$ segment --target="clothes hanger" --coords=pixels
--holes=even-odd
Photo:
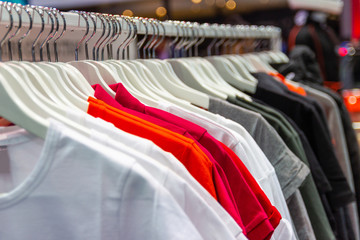
[[[200,72],[190,64],[182,59],[176,58],[172,59],[167,59],[166,61],[171,64],[172,67],[177,76],[187,85],[192,88],[199,90],[205,93],[222,99],[226,99],[227,95],[217,90],[215,90],[211,87],[209,87]],[[180,29],[182,30],[182,35],[185,36],[185,32],[183,26],[180,25]],[[175,48],[176,49],[181,45],[183,41],[180,40],[180,45],[179,42]]]
[[[25,62],[17,62],[21,65],[26,65],[34,69],[31,71],[39,71],[41,77],[38,79],[34,79],[34,84],[41,87],[42,89],[46,89],[51,91],[46,94],[53,94],[54,96],[58,96],[57,101],[59,98],[63,98],[60,101],[79,108],[82,109],[88,109],[81,100],[75,94],[70,91],[64,83],[59,76],[57,72],[52,69],[50,69],[45,66],[33,63]],[[42,23],[39,33],[36,36],[34,41],[32,45],[32,59],[36,61],[35,50],[36,43],[43,33],[44,29],[44,14],[45,10],[43,8],[39,8],[31,5],[31,9],[39,15]]]
[[[51,58],[49,46],[49,42],[55,35],[58,30],[59,21],[56,16],[53,12],[53,9],[44,8],[43,11],[47,13],[51,22],[51,29],[45,39],[40,46],[40,60],[42,61],[37,63],[39,67],[45,71],[51,76],[58,75],[59,82],[65,90],[74,94],[70,94],[79,97],[82,99],[86,99],[86,95],[81,92],[78,87],[76,87],[68,77],[63,66],[63,65],[51,63],[50,64]],[[43,51],[45,44],[47,47],[47,54],[49,62],[43,62]],[[55,27],[55,21],[57,26]]]
[[[174,96],[185,100],[195,105],[199,106],[203,108],[208,109],[209,105],[209,97],[205,94],[194,90],[183,84],[180,79],[178,79],[176,75],[170,72],[167,67],[164,67],[164,64],[168,64],[166,62],[162,61],[144,60],[140,60],[140,62],[147,66],[150,71],[157,77],[159,85],[160,84],[170,93]],[[146,35],[140,42],[138,46],[138,53],[140,53],[140,49],[145,40],[147,36],[147,28],[146,23],[143,22],[144,26],[146,30]],[[161,22],[158,23],[162,26],[163,32],[162,39],[155,45],[155,49],[163,40],[166,35],[165,28]],[[181,81],[182,85],[176,84]]]
[[[80,97],[84,99],[89,95],[93,94],[93,90],[86,80],[79,71],[75,68],[68,65],[64,63],[58,62],[58,58],[56,42],[59,38],[63,36],[63,35],[66,30],[66,21],[63,15],[61,15],[63,20],[63,28],[59,36],[60,37],[55,38],[55,37],[59,30],[59,25],[60,25],[58,16],[59,12],[57,9],[52,9],[51,14],[52,12],[54,19],[55,17],[56,26],[54,34],[50,37],[46,43],[48,55],[49,62],[47,64],[51,65],[57,69],[61,75],[64,80],[64,82],[68,84],[71,89]],[[57,62],[53,63],[51,62],[50,51],[50,46],[49,42],[54,38],[54,45],[55,61]]]
[[[29,34],[32,28],[32,24],[33,20],[30,13],[29,8],[29,6],[22,6],[22,7],[26,12],[29,19],[29,27],[27,31],[18,41],[18,45],[19,51],[18,50],[20,60],[22,59],[22,51],[21,46],[22,42]],[[33,81],[33,85],[34,83],[38,89],[41,89],[43,94],[48,94],[51,92],[48,87],[46,83],[42,82],[42,79],[39,77]],[[11,66],[15,64],[23,65],[27,62],[19,61],[19,62],[10,61],[5,63]],[[55,95],[50,95],[52,98],[53,96],[52,100],[59,103],[62,103],[62,101],[58,99]],[[10,18],[10,27],[13,23],[12,18]],[[20,18],[19,21],[22,22],[22,18],[20,14]],[[14,68],[15,71],[19,69],[15,68]]]
[[[4,35],[0,41],[0,62],[3,61],[3,54],[2,47],[5,42],[5,41],[7,37],[11,31],[13,27],[13,23],[12,8],[12,4],[10,3],[5,2],[1,2],[1,9],[5,9],[9,16],[10,24],[7,31],[6,31]]]
[[[9,114],[10,118],[0,110],[3,117],[11,121],[14,116],[19,115],[16,117],[23,117],[22,120],[13,121],[14,123],[40,137],[45,138],[47,130],[49,126],[47,119],[52,118],[57,120],[85,136],[89,136],[88,129],[72,121],[60,113],[66,108],[60,108],[64,105],[59,105],[55,108],[61,112],[59,112],[49,106],[49,103],[44,103],[44,98],[39,97],[39,95],[35,95],[33,91],[26,88],[24,88],[24,78],[26,75],[20,75],[7,65],[2,64],[0,68],[0,73],[6,80],[9,85],[10,89],[0,79],[0,92],[3,94],[2,90],[8,91],[8,94],[4,93],[5,97],[4,105],[12,111],[15,109],[15,114]],[[10,100],[6,101],[9,96],[21,102],[15,106]],[[25,115],[20,113],[17,108],[23,108],[20,110],[25,111]],[[14,90],[15,95],[12,95],[11,90]],[[34,113],[38,117],[32,118]],[[30,108],[31,113],[27,111]],[[0,99],[4,100],[1,95]],[[1,88],[5,86],[5,90]],[[28,119],[30,115],[32,119]],[[32,121],[36,118],[36,122]],[[30,124],[25,122],[30,121]],[[22,102],[25,106],[25,107],[21,104]]]
[[[227,54],[222,56],[228,59],[236,70],[243,78],[245,80],[253,82],[253,84],[257,85],[258,81],[255,77],[252,76],[248,70],[240,60],[233,53],[232,55],[230,51],[227,51],[227,48],[230,48],[230,50],[235,49],[235,52],[237,52],[236,49],[237,38],[241,38],[242,27],[238,26],[234,27],[230,26],[228,32],[229,30],[232,34],[233,40],[229,40],[232,38],[229,38],[228,42],[224,42],[224,49]],[[230,47],[226,47],[229,46],[230,44]]]
[[[110,60],[104,61],[104,64],[106,64],[110,67],[116,71],[112,72],[117,76],[116,81],[123,83],[129,92],[142,102],[146,104],[154,104],[154,101],[137,89],[144,87],[136,73],[126,64],[119,60]],[[117,57],[120,57],[120,50],[122,46],[128,42],[130,43],[129,38],[130,40],[134,37],[131,36],[135,31],[132,30],[131,24],[129,18],[125,17],[118,18],[114,18],[117,23],[119,32],[116,35],[115,39],[118,39],[121,34],[121,26],[120,19],[124,21],[128,24],[129,29],[129,33],[124,41],[118,46],[117,53]]]
[[[15,87],[11,87],[8,80],[0,73],[0,102],[1,100],[0,109],[0,116],[17,125],[27,130],[40,138],[45,139],[46,134],[49,127],[49,123],[46,119],[41,117],[35,112],[36,106],[29,104],[28,105],[24,104],[26,99],[20,95],[22,97],[20,98],[18,93],[21,92]]]
[[[73,61],[66,63],[78,69],[88,82],[92,85],[96,84],[100,84],[105,90],[105,91],[113,97],[115,97],[115,93],[112,90],[108,85],[112,83],[111,82],[107,82],[102,76],[99,70],[96,66],[92,64],[88,61]],[[103,29],[102,34],[93,47],[93,60],[98,60],[98,55],[99,51],[98,48],[97,48],[102,38],[104,37],[106,30],[105,20],[101,14],[95,14],[95,17],[101,21]],[[80,41],[77,46],[77,49],[87,36],[88,35],[88,29],[86,32],[83,37]],[[86,14],[79,14],[79,18],[81,16],[84,18],[85,22],[88,23],[88,21],[85,15]],[[89,25],[87,24],[87,29],[89,28]]]
[[[187,58],[186,60],[192,62],[190,61],[194,61],[194,65],[196,64],[198,72],[202,74],[203,78],[209,80],[213,83],[210,84],[208,83],[210,87],[213,87],[213,89],[216,89],[227,95],[238,96],[250,100],[250,97],[247,96],[242,92],[234,88],[227,83],[215,68],[215,67],[206,60],[202,58]],[[219,51],[218,47],[225,41],[221,39],[218,45],[214,40],[211,45],[211,46],[215,45],[217,47],[216,51],[219,52]],[[211,53],[211,48],[210,51]]]

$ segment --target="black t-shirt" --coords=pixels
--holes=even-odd
[[[346,108],[341,96],[332,90],[328,88],[309,82],[303,82],[310,86],[327,94],[334,99],[339,109],[343,126],[347,147],[348,152],[351,165],[354,182],[356,195],[357,206],[360,206],[360,152],[356,134],[352,126],[352,122],[348,111]],[[359,216],[360,214],[360,208],[358,208]]]
[[[257,73],[253,75],[258,79],[258,85],[254,97],[263,101],[284,112],[302,129],[308,140],[322,168],[332,187],[332,191],[327,194],[331,207],[334,209],[342,207],[355,200],[354,196],[341,169],[337,159],[331,142],[330,131],[328,130],[324,116],[320,116],[323,112],[319,112],[320,106],[316,107],[317,103],[297,94],[290,92],[285,85],[277,81],[270,76],[264,73]]]
[[[328,192],[332,190],[331,186],[319,162],[304,133],[297,125],[293,120],[280,110],[276,109],[276,111],[284,117],[294,129],[298,134],[308,162],[314,179],[316,185],[319,192],[323,194]],[[253,98],[254,101],[259,103],[263,105],[271,107],[271,106],[266,103],[265,102],[255,98]]]

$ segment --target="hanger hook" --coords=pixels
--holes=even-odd
[[[87,36],[89,32],[89,23],[87,17],[87,15],[83,13],[85,12],[74,10],[70,11],[79,15],[79,25],[80,23],[80,17],[81,17],[85,20],[86,28],[85,34],[83,36],[77,44],[75,48],[75,61],[78,61],[79,59],[79,49],[82,43],[85,39]]]
[[[117,58],[119,61],[120,57],[120,49],[123,49],[123,48],[127,41],[131,36],[132,32],[132,25],[128,17],[126,16],[121,16],[121,19],[127,23],[129,31],[128,35],[126,37],[123,41],[118,47],[117,52]],[[124,59],[124,51],[122,50],[122,59]]]
[[[235,27],[228,24],[226,26],[228,30],[229,32],[230,30],[231,35],[228,39],[223,45],[223,50],[225,54],[230,54],[232,49],[237,41],[236,38]]]
[[[222,25],[218,25],[214,28],[216,29],[217,27],[219,30],[220,31],[214,30],[218,32],[220,32],[218,31],[223,32],[220,35],[220,39],[219,41],[215,43],[215,55],[220,55],[220,46],[225,42],[226,38],[225,32],[226,34],[225,26],[223,23]],[[219,38],[219,35],[218,36]]]
[[[148,54],[149,58],[155,58],[155,51],[153,51],[153,48],[158,40],[159,39],[160,31],[158,24],[158,20],[157,19],[153,19],[149,22],[155,26],[155,30],[154,35],[155,36],[148,49]]]
[[[199,33],[201,36],[201,37],[196,43],[194,47],[194,54],[195,56],[199,56],[198,52],[198,48],[205,40],[205,31],[201,25],[199,26],[198,27]],[[200,33],[200,30],[202,30],[202,33]]]
[[[170,42],[169,47],[168,45],[169,49],[169,55],[172,59],[174,56],[174,50],[175,52],[174,46],[179,39],[180,37],[179,26],[178,22],[174,21],[167,21],[169,22],[175,26],[176,30],[176,36],[174,40]]]
[[[161,33],[161,38],[156,44],[153,48],[153,53],[155,59],[156,57],[156,50],[164,40],[165,39],[166,31],[164,24],[163,25],[162,21],[158,21],[159,25],[162,27],[163,31],[162,35]],[[159,33],[160,35],[160,30]]]
[[[98,49],[98,45],[103,37],[104,37],[106,31],[106,27],[105,22],[102,15],[98,13],[95,13],[95,15],[96,19],[100,19],[102,26],[102,28],[103,30],[101,35],[94,45],[93,48],[93,60],[98,60],[99,54]]]
[[[155,31],[155,26],[151,23],[152,19],[145,18],[145,21],[150,24],[150,25],[152,28],[151,37],[147,42],[145,46],[143,48],[143,57],[146,58],[150,58],[150,55],[149,50],[148,52],[149,54],[146,54],[146,53],[148,49],[155,37],[156,32],[155,34],[156,29]]]
[[[50,8],[50,13],[53,15],[53,19],[55,19],[56,26],[53,32],[54,33],[50,35],[46,41],[46,45],[48,61],[51,62],[51,58],[50,45],[50,41],[55,38],[59,30],[59,24],[60,26],[59,20],[57,15],[57,11],[59,11],[55,8]]]
[[[92,14],[87,12],[83,12],[83,14],[87,16],[87,19],[89,19],[90,18],[93,24],[93,29],[92,33],[89,37],[89,38],[85,40],[84,44],[85,48],[85,59],[88,60],[89,60],[89,56],[88,43],[94,36],[96,33],[97,25],[96,27],[96,22]],[[88,25],[89,23],[89,21],[87,20]],[[89,29],[90,29],[90,25],[89,24]]]
[[[100,47],[101,49],[101,60],[104,60],[104,54],[105,44],[104,43],[106,43],[110,36],[112,31],[111,22],[110,24],[109,15],[107,14],[102,14],[102,16],[105,20],[107,24],[107,27],[105,27],[105,33],[107,28],[108,30],[108,32],[104,39],[100,42],[97,48],[97,52],[98,58],[100,57],[99,55]],[[104,46],[102,45],[104,44]]]
[[[110,58],[113,59],[113,43],[117,40],[118,40],[121,35],[122,29],[121,30],[121,25],[119,17],[120,17],[119,15],[115,15],[113,16],[115,21],[116,31],[114,32],[114,36],[115,36],[109,44],[109,46]]]
[[[145,34],[143,38],[139,41],[138,40],[137,46],[137,50],[138,58],[142,57],[141,56],[141,53],[140,52],[141,48],[145,42],[146,38],[147,40],[148,34],[148,28],[144,19],[140,17],[141,18],[138,18],[140,22],[144,25],[145,30]]]
[[[51,15],[49,8],[45,7],[44,9],[43,7],[43,11],[47,14],[48,14],[48,18],[50,19],[51,23],[51,28],[48,34],[44,40],[40,45],[40,50],[39,48],[40,56],[40,61],[43,61],[43,48],[54,30],[54,20]]]
[[[37,43],[39,39],[43,33],[45,25],[44,16],[44,14],[42,8],[35,6],[31,6],[32,9],[36,12],[37,12],[41,20],[41,28],[32,45],[32,59],[34,63],[36,61],[35,52],[35,48]]]
[[[215,34],[215,37],[214,38],[208,46],[207,49],[207,55],[210,56],[211,56],[212,52],[212,48],[213,48],[218,39],[218,37],[216,29],[217,24],[213,24],[213,25],[209,27],[212,28]]]
[[[54,46],[55,60],[55,62],[58,62],[59,61],[58,56],[57,40],[61,38],[62,36],[63,38],[63,36],[66,31],[66,20],[64,14],[60,11],[56,9],[56,14],[60,14],[61,17],[63,21],[63,28],[59,36],[55,38],[53,42]]]
[[[11,4],[10,6],[14,8],[18,16],[18,27],[14,33],[8,38],[8,44],[9,58],[11,62],[12,60],[12,54],[11,39],[18,35],[19,32],[22,26],[22,18],[21,13],[22,15],[22,9],[20,5],[21,4]]]
[[[190,29],[192,34],[190,39],[191,39],[187,45],[186,47],[185,45],[185,50],[187,53],[188,57],[192,57],[193,53],[192,55],[192,46],[197,42],[198,38],[198,31],[195,26],[199,24],[195,22],[195,23],[190,24]],[[197,32],[197,35],[194,33]]]
[[[3,37],[0,41],[0,61],[2,61],[2,47],[5,41],[8,34],[9,34],[13,27],[13,21],[12,10],[9,4],[5,2],[1,2],[1,6],[3,9],[4,7],[7,12],[8,12],[10,21],[10,25],[7,31]]]
[[[130,36],[126,42],[123,48],[123,57],[125,60],[125,48],[127,52],[127,59],[130,59],[130,48],[129,50],[130,43],[136,39],[137,33],[138,32],[136,23],[133,18],[129,17],[128,19],[132,25],[133,26],[132,35],[133,36]]]
[[[174,57],[176,58],[181,57],[180,50],[182,45],[185,40],[186,34],[185,25],[184,27],[185,22],[181,21],[183,22],[179,22],[179,27],[182,33],[180,35],[180,41],[175,45],[174,52]]]
[[[188,22],[184,22],[184,39],[180,45],[179,44],[179,48],[180,56],[183,57],[187,57],[187,54],[184,47],[188,44],[191,38],[189,33],[190,27],[190,23]]]
[[[22,42],[29,34],[32,29],[33,20],[31,16],[31,14],[28,8],[30,6],[22,6],[21,4],[21,6],[25,11],[28,16],[29,20],[29,27],[27,31],[22,35],[18,41],[18,49],[19,61],[22,61]]]
[[[108,59],[112,59],[112,52],[111,43],[115,41],[116,40],[116,36],[118,31],[118,26],[117,28],[116,20],[114,15],[109,15],[111,25],[111,29],[112,29],[111,35],[105,43],[104,46],[105,49],[106,47]]]

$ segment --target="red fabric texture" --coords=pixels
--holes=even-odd
[[[118,102],[113,98],[98,84],[91,86],[95,89],[94,95],[97,99],[102,101],[107,104],[115,108],[152,123],[165,128],[169,130],[182,135],[193,140],[198,147],[204,152],[209,159],[213,166],[212,171],[215,188],[217,199],[220,203],[234,219],[239,225],[242,229],[246,229],[243,224],[230,187],[225,173],[218,163],[208,151],[185,129],[180,125],[176,125],[153,116],[144,113],[140,111],[136,111],[131,109],[124,106]],[[139,101],[133,97],[128,93],[134,101]],[[205,129],[200,129],[200,131],[204,130]],[[139,102],[139,104],[144,105]]]

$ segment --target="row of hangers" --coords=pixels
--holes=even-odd
[[[20,20],[21,11],[37,13],[42,18],[40,29],[34,38],[32,45],[33,62],[21,61],[21,54],[18,60],[0,62],[0,116],[26,129],[39,137],[45,138],[49,123],[47,118],[53,118],[85,135],[89,134],[89,130],[66,117],[68,109],[86,112],[88,107],[87,97],[94,95],[93,84],[100,84],[112,97],[116,96],[109,85],[121,82],[131,94],[145,104],[156,107],[159,101],[172,103],[189,110],[207,115],[211,120],[214,116],[201,108],[208,109],[210,96],[226,99],[229,95],[251,100],[244,92],[255,92],[257,81],[250,73],[260,71],[275,71],[268,63],[273,62],[279,63],[288,61],[287,57],[279,51],[266,51],[238,55],[238,51],[242,43],[237,37],[240,26],[198,24],[174,21],[164,22],[153,19],[112,16],[107,14],[89,13],[74,11],[86,24],[86,30],[74,49],[75,61],[66,62],[58,62],[57,41],[60,41],[66,30],[66,21],[63,14],[55,9],[21,5],[2,2],[1,6],[10,16],[15,12]],[[167,36],[165,24],[172,25],[176,32],[175,38],[168,44],[168,48],[175,57],[163,60],[156,59],[156,50]],[[13,46],[11,42],[17,35],[22,24],[19,19],[17,29],[13,29],[14,19],[10,17],[10,23],[4,36],[0,41],[0,48],[6,41],[9,48]],[[198,48],[204,41],[210,29],[215,36],[207,47],[208,57],[198,57]],[[52,19],[47,36],[42,36],[45,26],[45,14]],[[28,29],[18,40],[19,54],[22,41],[27,38],[32,28],[30,23]],[[130,59],[129,47],[135,44],[137,56],[144,58]],[[97,18],[102,26],[99,38],[93,39],[97,31]],[[85,60],[79,60],[79,49],[85,51]],[[36,45],[40,46],[39,50],[40,62],[36,62]],[[51,62],[51,43],[54,49],[55,62]],[[143,29],[143,37],[139,40],[139,22]],[[48,61],[43,61],[43,54],[46,45]],[[260,40],[255,39],[252,44],[259,45],[262,40],[259,34]],[[28,14],[29,22],[33,21],[34,14]],[[92,49],[92,60],[90,60],[89,45]],[[59,29],[60,18],[64,29]],[[127,31],[122,31],[126,25]],[[90,46],[91,41],[96,43]]]

